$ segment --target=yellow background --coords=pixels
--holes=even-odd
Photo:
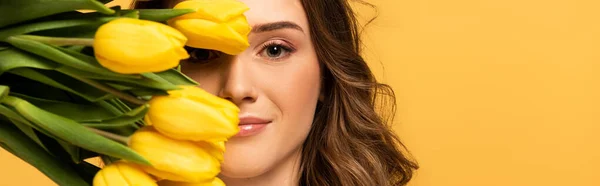
[[[397,130],[422,167],[410,186],[565,186],[600,186],[600,56],[600,1],[590,0],[374,0],[380,15],[367,29],[365,40],[367,47],[365,53],[378,77],[395,88],[398,102]],[[52,185],[49,180],[29,166],[5,152],[0,151],[0,185]],[[363,17],[373,16],[374,12],[370,9],[359,6]]]

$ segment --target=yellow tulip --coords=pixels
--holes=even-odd
[[[177,4],[173,9],[191,9],[196,10],[196,12],[177,17],[168,21],[169,24],[184,34],[189,39],[186,45],[197,48],[217,50],[228,54],[235,55],[240,53],[246,49],[249,45],[247,37],[251,30],[243,13],[249,9],[245,4],[236,0],[189,0]]]
[[[221,180],[218,178],[216,178],[211,181],[197,183],[179,182],[167,180],[163,180],[158,182],[158,185],[161,186],[225,186],[225,183]]]
[[[238,126],[239,120],[238,116],[239,110],[236,105],[229,101],[218,97],[203,90],[197,87],[189,86],[184,86],[179,90],[169,91],[169,96],[155,96],[148,102],[150,106],[149,110],[145,118],[146,123],[153,126],[161,133],[174,139],[198,141],[222,141],[235,135],[239,130]]]
[[[104,167],[96,174],[93,180],[93,186],[127,186],[131,185],[144,186],[155,186],[157,185],[156,181],[147,174],[140,169],[134,165],[126,162],[119,161]]]
[[[127,74],[163,71],[177,66],[181,60],[190,57],[184,48],[187,39],[182,33],[175,29],[163,24],[151,21],[128,18],[119,18],[100,26],[95,35],[93,46],[96,58],[100,64],[106,68],[118,73]]]
[[[197,145],[197,142],[172,139],[162,135],[155,130],[151,127],[145,127],[137,131],[130,137],[129,144],[130,148],[149,160],[152,166],[139,166],[147,172],[162,179],[186,182],[201,182],[213,179],[220,171],[220,166],[219,161],[203,148]]]
[[[210,154],[214,157],[221,162],[224,160],[225,145],[225,141],[219,141],[215,142],[207,141],[200,141],[196,143],[196,144],[207,151]]]

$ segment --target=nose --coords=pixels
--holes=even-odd
[[[249,67],[249,63],[244,63],[242,57],[233,56],[231,60],[224,65],[221,70],[224,71],[220,74],[222,75],[221,88],[219,92],[219,96],[225,99],[229,100],[238,106],[244,103],[250,103],[255,102],[258,96],[254,85],[252,82],[252,73]]]

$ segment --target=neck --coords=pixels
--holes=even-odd
[[[221,175],[220,178],[225,182],[227,186],[298,186],[299,180],[299,176],[301,156],[301,151],[299,150],[282,160],[279,164],[275,165],[272,169],[262,174],[255,177],[247,178],[229,178]]]

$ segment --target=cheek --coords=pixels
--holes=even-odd
[[[198,83],[202,89],[206,90],[206,91],[216,95],[221,88],[221,84],[222,80],[220,68],[223,62],[223,60],[219,61],[215,61],[208,64],[202,64],[202,65],[186,62],[181,62],[181,70],[184,74],[192,79]]]
[[[294,64],[287,67],[279,72],[280,75],[276,81],[277,86],[271,86],[272,91],[269,96],[276,106],[280,109],[281,113],[280,118],[282,123],[280,134],[283,138],[287,136],[287,140],[281,142],[293,147],[302,144],[311,126],[314,117],[316,104],[320,93],[321,77],[319,65],[315,57],[310,55],[300,55],[294,62]]]
[[[308,119],[312,120],[312,116],[314,113],[314,105],[316,105],[320,91],[320,74],[317,62],[309,62],[316,64],[314,65],[304,65],[304,68],[300,68],[296,71],[287,74],[285,79],[279,79],[283,81],[278,83],[282,85],[276,88],[278,93],[273,100],[281,109],[283,119],[287,119],[290,117],[289,119],[301,119],[303,120]]]

